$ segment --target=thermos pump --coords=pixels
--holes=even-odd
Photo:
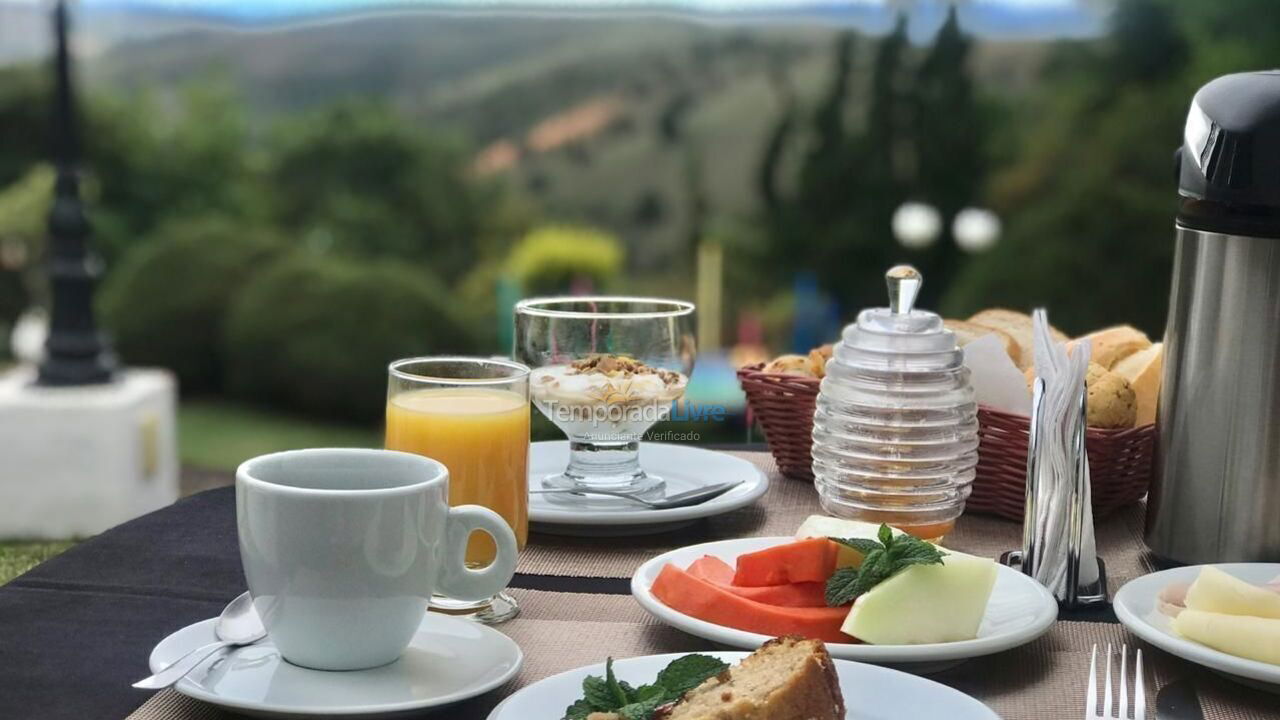
[[[1159,403],[1156,466],[1148,503],[1146,542],[1155,554],[1174,563],[1280,561],[1280,70],[1229,75],[1214,80],[1197,91],[1188,114],[1183,143],[1178,152],[1179,208],[1176,223],[1176,251],[1164,350],[1163,380]]]

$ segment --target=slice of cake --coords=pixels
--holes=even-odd
[[[772,639],[740,663],[688,692],[679,700],[656,710],[653,720],[845,720],[845,707],[833,662],[822,642],[793,636]]]

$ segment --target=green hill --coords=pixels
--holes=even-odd
[[[525,153],[505,175],[532,196],[550,218],[583,221],[608,227],[627,239],[635,269],[687,267],[690,218],[699,195],[705,219],[751,220],[757,205],[756,175],[762,149],[788,95],[807,105],[825,86],[835,30],[826,26],[701,24],[661,18],[411,14],[369,17],[252,32],[212,28],[122,44],[91,63],[87,79],[94,89],[112,94],[142,89],[158,94],[211,75],[227,78],[247,102],[257,122],[355,95],[383,97],[424,126],[465,136],[477,152],[496,140],[525,146],[530,129],[586,103],[606,99],[615,111],[607,123],[551,150]],[[1019,79],[1033,76],[1042,45],[1006,42],[976,56],[977,70],[1018,91]],[[867,71],[872,43],[864,43],[858,75]]]

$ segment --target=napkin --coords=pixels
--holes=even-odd
[[[1080,400],[1091,355],[1091,343],[1087,340],[1078,341],[1069,355],[1065,344],[1053,342],[1045,310],[1039,309],[1033,313],[1033,346],[1036,375],[1044,381],[1037,428],[1038,439],[1036,477],[1027,479],[1033,484],[1035,498],[1033,518],[1030,513],[1023,521],[1032,524],[1036,553],[1033,562],[1034,576],[1061,600],[1067,598],[1067,581],[1072,513],[1074,508],[1082,510],[1079,580],[1081,587],[1097,582],[1098,573],[1086,450],[1082,442],[1080,452],[1085,453],[1083,493],[1078,504],[1073,503],[1078,471],[1075,436],[1083,409]]]
[[[963,348],[964,364],[970,371],[970,379],[976,402],[981,405],[1005,412],[1026,415],[1030,413],[1031,400],[1027,390],[1025,377],[1009,356],[1003,343],[993,333],[972,341]]]

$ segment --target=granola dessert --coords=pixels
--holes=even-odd
[[[683,373],[650,366],[639,360],[627,356],[602,354],[589,356],[565,365],[551,365],[532,370],[530,381],[532,398],[542,412],[572,437],[595,437],[607,435],[611,440],[639,436],[654,423],[667,417],[673,403],[684,395],[688,379]]]

